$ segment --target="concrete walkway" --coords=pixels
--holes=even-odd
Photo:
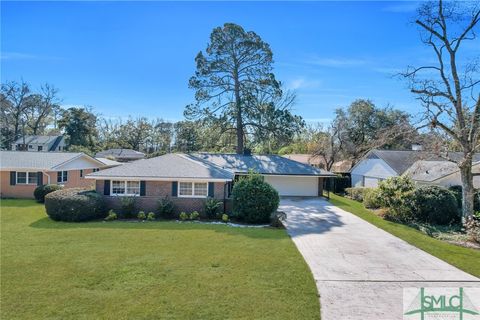
[[[480,279],[468,274],[382,230],[348,212],[332,205],[328,201],[317,198],[284,198],[281,202],[279,210],[287,213],[287,230],[312,271],[320,296],[322,320],[355,319],[402,319],[403,307],[403,287],[480,287]]]

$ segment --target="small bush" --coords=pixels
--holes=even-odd
[[[144,211],[140,211],[137,215],[137,219],[141,220],[145,220],[146,219],[146,215]]]
[[[134,218],[136,217],[135,211],[136,213],[136,198],[134,197],[120,197],[121,207],[121,212],[122,218],[127,218],[125,219]]]
[[[45,206],[47,214],[52,220],[74,222],[86,221],[105,218],[106,214],[104,199],[100,194],[92,190],[87,190],[80,188],[73,188],[69,189],[63,189],[50,193],[45,196]]]
[[[116,213],[112,210],[111,209],[108,213],[107,217],[104,218],[105,221],[112,221],[117,219],[118,217]]]
[[[424,186],[416,189],[413,193],[413,210],[414,220],[432,224],[445,225],[459,220],[460,217],[456,199],[453,193],[445,188],[437,186]]]
[[[271,219],[270,225],[273,227],[280,228],[284,228],[284,224],[283,224],[287,217],[286,213],[281,211],[277,211],[272,214]]]
[[[222,204],[222,202],[214,198],[208,197],[205,201],[204,207],[204,211],[207,218],[211,219],[215,219],[217,216],[218,211]]]
[[[193,211],[190,215],[190,220],[195,220],[199,219],[200,214],[197,211]]]
[[[277,191],[269,184],[263,181],[263,177],[257,174],[250,173],[248,176],[244,177],[234,184],[232,193],[233,203],[233,214],[239,219],[251,223],[266,223],[270,221],[271,214],[275,212],[279,205],[279,196]]]
[[[174,204],[172,200],[168,197],[167,197],[160,199],[158,202],[158,210],[159,216],[163,217],[161,218],[169,219],[173,218],[174,214]]]
[[[189,215],[187,213],[183,212],[181,212],[179,216],[180,220],[182,221],[186,221],[189,217]]]
[[[398,177],[392,177],[382,181],[379,183],[378,192],[378,197],[379,197],[381,206],[387,209],[384,217],[387,219],[400,222],[408,222],[413,220],[413,212],[412,203],[413,199],[412,194],[415,188],[412,180],[406,176],[400,176]]]
[[[364,193],[363,205],[367,208],[373,209],[377,209],[381,207],[381,202],[380,193],[378,189],[376,188],[367,189]]]
[[[226,214],[222,214],[222,218],[221,216],[223,222],[227,223],[229,220],[229,216]]]
[[[45,196],[50,193],[61,189],[64,188],[60,185],[50,184],[46,184],[48,185],[42,185],[37,187],[34,191],[34,196],[37,202],[42,203],[46,202],[45,201]]]
[[[156,218],[155,213],[151,212],[150,211],[147,215],[147,218],[145,218],[149,221],[154,221]]]
[[[352,188],[346,188],[345,190],[345,194],[346,192],[347,196],[356,201],[363,202],[365,192],[371,188],[359,187],[354,187]]]

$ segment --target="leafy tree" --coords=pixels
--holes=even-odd
[[[119,134],[118,139],[118,143],[124,148],[128,148],[136,150],[140,150],[144,148],[147,144],[147,140],[150,136],[152,130],[152,126],[145,117],[135,119],[129,118],[125,124],[121,124],[118,131]]]
[[[69,138],[69,143],[72,145],[83,146],[91,149],[95,149],[96,139],[98,135],[96,126],[97,124],[97,116],[92,112],[91,108],[81,107],[72,107],[62,112],[62,116],[58,123],[60,128],[64,129]]]
[[[196,72],[189,82],[189,87],[196,91],[195,95],[196,103],[188,106],[185,111],[185,115],[189,120],[214,118],[226,123],[225,128],[234,128],[236,135],[236,152],[241,154],[244,150],[246,135],[250,134],[252,130],[271,130],[271,123],[266,127],[262,121],[262,114],[265,110],[266,103],[275,110],[269,110],[270,116],[274,116],[268,121],[283,120],[282,115],[290,115],[285,112],[275,113],[276,102],[282,95],[280,84],[275,78],[272,72],[273,55],[269,45],[265,42],[253,31],[245,31],[241,26],[231,23],[227,23],[222,27],[218,27],[213,30],[205,53],[201,52],[196,56]],[[286,131],[290,127],[287,122]]]
[[[175,150],[179,152],[187,152],[198,151],[199,149],[197,142],[198,140],[198,134],[197,127],[196,123],[189,121],[180,121],[174,124],[175,130]]]
[[[2,135],[2,145],[9,149],[12,143],[24,134],[26,122],[26,117],[25,112],[28,107],[27,101],[29,96],[32,94],[29,85],[22,80],[21,82],[11,81],[2,84],[1,87],[0,100],[1,122],[2,127],[1,131]]]
[[[424,109],[423,115],[425,126],[441,131],[453,139],[463,154],[462,158],[456,161],[459,166],[463,188],[462,207],[464,220],[473,214],[474,198],[474,190],[472,168],[473,157],[475,152],[480,149],[480,93],[477,86],[480,82],[478,69],[479,65],[478,55],[469,56],[461,51],[466,40],[476,41],[476,30],[480,17],[480,8],[477,3],[445,2],[441,1],[422,3],[418,10],[416,25],[420,28],[422,42],[431,49],[432,55],[435,62],[423,66],[409,67],[403,75],[409,81],[411,92],[415,94],[421,103]]]
[[[42,85],[39,93],[31,94],[26,100],[27,107],[25,110],[26,118],[26,123],[33,135],[45,134],[45,130],[52,122],[56,111],[60,109],[58,97],[58,89],[47,83]]]
[[[355,101],[346,109],[337,109],[334,124],[338,142],[342,144],[342,150],[345,156],[351,159],[354,163],[366,154],[371,149],[380,147],[396,149],[404,148],[409,146],[411,139],[411,135],[415,132],[415,128],[409,123],[409,115],[405,112],[388,107],[384,108],[378,108],[369,100],[360,99]]]

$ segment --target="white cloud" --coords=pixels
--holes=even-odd
[[[294,90],[299,89],[313,88],[317,88],[321,85],[321,81],[319,80],[315,80],[307,79],[303,77],[298,78],[294,79],[293,80],[287,83],[287,87],[290,89]]]

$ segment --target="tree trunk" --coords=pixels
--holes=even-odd
[[[235,97],[236,119],[236,132],[237,140],[236,153],[239,154],[243,154],[244,150],[244,132],[242,114],[241,104],[240,91],[240,85],[238,77],[238,73],[235,69],[234,73],[235,89],[234,87],[235,93]]]
[[[460,169],[462,184],[462,221],[464,221],[467,217],[472,215],[474,211],[474,192],[475,192],[473,183],[472,164],[472,157],[467,155],[460,165]]]

